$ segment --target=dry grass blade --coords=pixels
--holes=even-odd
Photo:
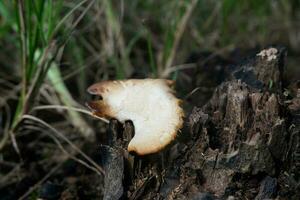
[[[188,6],[185,13],[180,21],[177,26],[176,29],[174,43],[171,50],[170,57],[169,55],[167,62],[166,60],[165,70],[167,70],[172,66],[176,53],[177,49],[181,39],[184,32],[189,19],[190,19],[192,13],[198,1],[199,0],[192,0],[190,4]]]
[[[53,32],[53,34],[57,33],[58,31],[69,17],[73,14],[73,12],[79,8],[85,3],[89,0],[85,0],[81,2],[77,5],[62,18],[59,22],[55,28]],[[94,1],[91,2],[91,3],[92,4]]]
[[[26,115],[28,114],[24,115],[23,114],[22,120],[27,119],[37,122],[43,125],[49,129],[54,133],[60,138],[67,143],[78,153],[86,159],[92,165],[97,169],[97,173],[99,174],[103,174],[105,173],[103,169],[88,156],[83,152],[67,138],[61,133],[58,131],[53,127],[44,121],[38,118],[31,115]]]
[[[11,117],[10,109],[8,105],[6,104],[5,103],[4,108],[6,116],[6,122],[4,126],[3,133],[3,137],[1,138],[0,145],[0,152],[4,146],[5,146],[7,141],[9,137],[9,129]],[[2,115],[1,117],[3,117]]]
[[[20,200],[26,199],[32,192],[33,192],[43,183],[52,175],[61,167],[63,163],[61,163],[57,164],[54,168],[53,167],[49,173],[48,173],[39,181],[25,193],[19,198],[17,199]]]
[[[174,66],[170,68],[168,68],[163,72],[162,76],[163,78],[167,78],[170,74],[177,71],[182,70],[188,69],[195,68],[197,67],[196,63],[189,63],[185,64]]]
[[[95,118],[99,119],[104,122],[107,123],[109,123],[109,120],[105,119],[106,118],[99,117],[95,115],[91,112],[87,110],[79,108],[65,106],[59,105],[47,105],[43,106],[37,106],[32,109],[35,110],[46,110],[55,109],[59,110],[61,109],[66,110],[70,110],[78,112],[85,114],[86,114]]]
[[[21,164],[14,164],[13,169],[9,171],[9,172],[4,175],[1,176],[0,183],[0,188],[2,188],[10,184],[12,184],[17,181],[19,181],[20,176],[18,176],[19,172],[20,174]]]
[[[8,105],[6,103],[4,107],[5,108],[6,118],[7,116],[6,123],[4,129],[4,136],[1,141],[0,144],[0,150],[6,145],[9,137],[10,137],[13,147],[16,152],[20,158],[21,160],[21,156],[19,148],[14,134],[11,130],[9,130],[11,118],[10,109]]]
[[[84,161],[78,158],[73,155],[75,153],[70,153],[65,149],[61,143],[54,135],[48,134],[47,134],[56,144],[60,149],[63,152],[67,155],[67,157],[72,159],[95,172],[99,175],[101,176],[101,173],[94,167],[90,165]],[[43,128],[39,127],[38,128],[36,124],[32,124],[34,125],[24,125],[24,129],[36,130],[37,131],[43,132],[44,130]]]

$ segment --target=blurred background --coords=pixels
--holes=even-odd
[[[77,195],[88,198],[95,198],[101,195],[101,187],[95,189],[90,182],[91,178],[101,185],[101,168],[97,149],[105,140],[105,124],[92,117],[85,107],[85,102],[93,98],[85,91],[89,85],[102,80],[136,78],[167,78],[175,80],[178,96],[185,100],[185,106],[188,111],[194,106],[202,106],[213,92],[214,87],[226,79],[226,69],[243,62],[247,57],[255,55],[263,48],[272,45],[285,46],[288,52],[286,78],[291,83],[300,78],[300,0],[272,0],[268,1],[254,0],[183,0],[163,1],[145,0],[141,1],[107,0],[35,0],[31,1],[19,0],[0,0],[0,162],[0,196],[4,199],[35,197],[48,194],[49,188],[67,195]],[[78,194],[78,186],[85,192]]]

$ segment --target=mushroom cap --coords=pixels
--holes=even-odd
[[[133,122],[135,129],[135,135],[129,143],[128,148],[128,152],[135,152],[140,155],[155,153],[159,151],[169,144],[176,137],[178,130],[182,127],[184,112],[180,105],[181,101],[174,96],[173,91],[170,86],[173,85],[173,81],[162,79],[128,79],[130,80],[110,81],[104,81],[93,85],[88,88],[88,93],[102,97],[102,99],[97,101],[89,102],[88,105],[95,115],[108,119],[115,118],[123,123],[129,119]]]

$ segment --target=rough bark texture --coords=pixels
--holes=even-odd
[[[104,153],[105,151],[105,156],[103,160],[103,164],[105,172],[104,181],[104,194],[103,199],[106,200],[110,200],[119,199],[122,197],[123,193],[123,183],[124,164],[123,157],[121,151],[121,150],[118,146],[117,138],[118,132],[118,122],[114,119],[109,125],[109,145],[111,146],[103,146],[102,149]]]
[[[256,57],[237,67],[232,71],[229,80],[218,86],[213,95],[206,105],[200,108],[195,107],[188,118],[188,124],[190,135],[188,142],[175,144],[160,155],[153,155],[141,158],[130,158],[132,169],[123,172],[126,174],[131,173],[131,179],[126,183],[132,186],[127,187],[127,192],[123,197],[130,199],[244,199],[270,199],[274,198],[287,199],[300,199],[299,184],[300,162],[300,89],[295,97],[289,99],[283,92],[283,79],[285,52],[284,48],[269,48],[258,53]],[[133,127],[130,123],[124,127]],[[128,154],[126,158],[128,163]]]

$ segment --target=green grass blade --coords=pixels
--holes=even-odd
[[[47,76],[52,85],[55,89],[56,91],[59,95],[61,102],[68,107],[74,107],[78,106],[77,104],[72,97],[69,91],[64,83],[59,69],[57,65],[53,61],[52,65],[47,74]],[[72,124],[81,132],[84,137],[91,140],[94,139],[94,133],[84,120],[79,113],[70,109],[69,111],[68,109],[68,115]]]

